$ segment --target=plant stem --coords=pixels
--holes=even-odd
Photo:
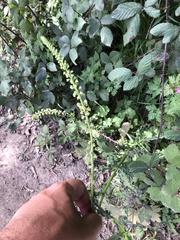
[[[128,154],[130,150],[127,151],[127,152],[122,158],[113,172],[111,176],[106,183],[106,184],[103,190],[102,189],[102,193],[98,204],[98,208],[101,208],[102,203],[106,193],[113,179],[116,175],[117,172],[119,168],[125,160],[128,155]]]
[[[165,43],[164,48],[164,52],[163,54],[164,56],[162,69],[161,82],[161,90],[162,94],[161,99],[161,110],[160,121],[160,125],[157,138],[155,144],[153,151],[153,154],[155,154],[161,133],[163,124],[164,106],[164,93],[165,77],[166,62],[167,56],[166,58],[167,54],[167,43]],[[166,22],[168,22],[169,21],[168,16],[168,0],[166,0],[166,7],[165,5],[166,13]]]

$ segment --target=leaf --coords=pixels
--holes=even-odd
[[[147,193],[149,193],[152,200],[157,201],[161,201],[161,200],[164,196],[162,192],[161,192],[159,187],[150,187],[147,189]]]
[[[157,0],[147,0],[145,3],[144,7],[146,7],[144,8],[150,7],[154,5],[159,1]]]
[[[31,82],[27,80],[23,80],[25,81],[22,81],[21,85],[28,96],[31,96],[31,94],[33,90],[33,88]]]
[[[168,146],[164,151],[164,155],[167,161],[177,167],[180,167],[180,151],[176,145],[174,144],[172,144]]]
[[[101,52],[100,57],[101,61],[106,64],[110,62],[109,56],[104,52]]]
[[[32,32],[34,28],[32,23],[28,20],[27,19],[23,19],[20,23],[19,26],[22,32]]]
[[[35,81],[37,82],[41,82],[45,80],[46,78],[47,73],[46,72],[46,68],[45,67],[41,67],[37,72],[35,76]]]
[[[70,49],[69,54],[71,61],[75,64],[73,65],[77,65],[75,61],[78,57],[78,54],[76,49],[75,48],[71,48],[73,49]]]
[[[123,38],[124,46],[128,44],[129,42],[133,41],[133,40],[137,35],[139,31],[140,23],[140,18],[139,14],[136,14],[135,16],[125,21],[126,26],[127,30],[127,31],[123,36]]]
[[[100,90],[99,94],[100,96],[103,101],[108,101],[109,99],[109,94],[108,90],[104,89],[102,90]]]
[[[112,43],[113,39],[113,35],[110,29],[106,27],[102,27],[100,34],[101,38],[101,42],[105,45],[110,47]]]
[[[180,6],[176,9],[175,14],[175,16],[180,16]]]
[[[57,71],[56,64],[52,62],[49,62],[47,65],[48,70],[50,70],[52,72],[56,72]]]
[[[147,170],[148,170],[148,165],[145,163],[141,161],[136,161],[129,164],[130,171],[134,173],[143,172]]]
[[[0,91],[2,95],[3,96],[7,96],[9,92],[11,89],[11,87],[9,83],[11,81],[4,80],[2,82],[1,80],[0,87]]]
[[[140,75],[146,74],[151,68],[151,62],[152,58],[151,54],[149,54],[145,56],[139,61],[137,70],[137,74]]]
[[[113,70],[109,73],[108,78],[112,81],[116,80],[116,79],[120,80],[120,82],[128,80],[130,77],[131,79],[132,74],[131,70],[127,68],[121,67],[122,68],[117,68]]]
[[[145,8],[145,11],[150,17],[157,18],[160,16],[160,10],[158,9],[152,8],[154,7],[149,7]]]
[[[139,82],[139,80],[138,76],[133,76],[133,77],[125,81],[123,88],[124,91],[128,91],[132,90],[132,89],[137,87]]]
[[[70,6],[69,6],[66,11],[66,16],[68,21],[72,23],[74,20],[74,11],[72,7]]]
[[[115,21],[116,20],[112,18],[110,14],[108,14],[104,16],[101,18],[101,24],[104,25],[110,25],[114,23]]]
[[[123,20],[133,17],[133,16],[141,11],[142,7],[139,3],[131,2],[127,2],[129,3],[125,3],[119,4],[117,8],[112,12],[111,17],[117,20]]]
[[[96,9],[100,11],[103,11],[104,9],[104,1],[102,0],[96,0],[94,1],[95,7]]]
[[[176,130],[166,130],[163,137],[166,139],[168,139],[176,141],[180,141],[180,131]]]
[[[89,37],[92,38],[94,37],[99,30],[100,26],[100,24],[98,20],[94,18],[91,18],[89,22],[90,24],[88,31],[89,29]]]
[[[174,39],[176,38],[179,33],[180,30],[179,27],[170,23],[161,23],[157,25],[151,29],[150,33],[155,36],[163,36],[163,43],[168,43]]]
[[[172,166],[168,168],[166,174],[166,180],[174,179],[175,181],[180,182],[180,173],[178,169],[174,166]]]
[[[67,56],[70,50],[70,45],[64,45],[60,50],[60,54],[63,58]]]
[[[80,39],[79,34],[79,32],[78,31],[74,32],[74,33],[71,39],[71,46],[72,48],[76,48],[78,46],[80,46],[78,45],[82,43],[81,37]]]
[[[180,188],[180,180],[179,182],[173,179],[169,179],[171,180],[167,180],[166,183],[162,188],[162,190],[163,194],[167,196],[170,195],[172,196],[178,193],[178,191]]]
[[[80,31],[83,27],[86,22],[82,17],[79,17],[75,20],[77,21],[76,24],[76,28],[75,26],[76,31]]]
[[[92,91],[87,91],[87,98],[91,101],[96,101],[97,99],[97,98],[94,92]]]

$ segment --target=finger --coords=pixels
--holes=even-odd
[[[92,213],[90,214],[85,217],[84,218],[85,228],[84,228],[86,232],[86,237],[89,236],[89,239],[96,239],[100,232],[102,228],[102,220],[100,216],[95,213]]]
[[[74,201],[79,208],[81,212],[82,215],[84,216],[91,212],[91,203],[88,192],[84,184],[81,180],[70,179],[70,180],[65,181],[71,186],[72,190],[70,193],[72,200],[73,201]]]

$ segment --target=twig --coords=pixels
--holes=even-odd
[[[165,77],[166,60],[167,52],[167,45],[169,44],[165,43],[164,48],[164,52],[163,54],[164,56],[162,69],[161,82],[161,89],[162,93],[161,100],[161,110],[160,121],[160,125],[157,138],[155,144],[153,151],[153,154],[155,154],[157,147],[157,145],[159,141],[162,129],[163,123],[164,107],[164,93]],[[169,20],[168,15],[168,0],[166,0],[166,7],[165,5],[166,13],[166,22],[170,21]]]
[[[36,14],[31,8],[32,7],[28,6],[27,7],[34,16],[40,25],[42,26],[42,24],[39,18]]]
[[[23,42],[26,44],[26,43],[23,38],[22,38],[18,35],[12,30],[7,26],[1,22],[0,24],[3,26],[12,33]]]
[[[4,37],[0,34],[0,36],[2,39],[6,44],[13,52],[16,56],[17,58],[18,56],[18,55],[8,43]]]
[[[102,136],[109,141],[114,143],[114,144],[118,145],[122,147],[123,145],[119,143],[119,142],[112,139],[110,137],[105,135],[106,134],[100,133],[101,137]]]

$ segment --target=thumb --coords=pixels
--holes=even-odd
[[[96,239],[100,232],[102,227],[102,220],[100,216],[95,213],[91,213],[89,214],[84,217],[84,221],[86,232],[86,237],[88,236],[90,237],[88,239],[86,238],[87,240],[94,240]]]

